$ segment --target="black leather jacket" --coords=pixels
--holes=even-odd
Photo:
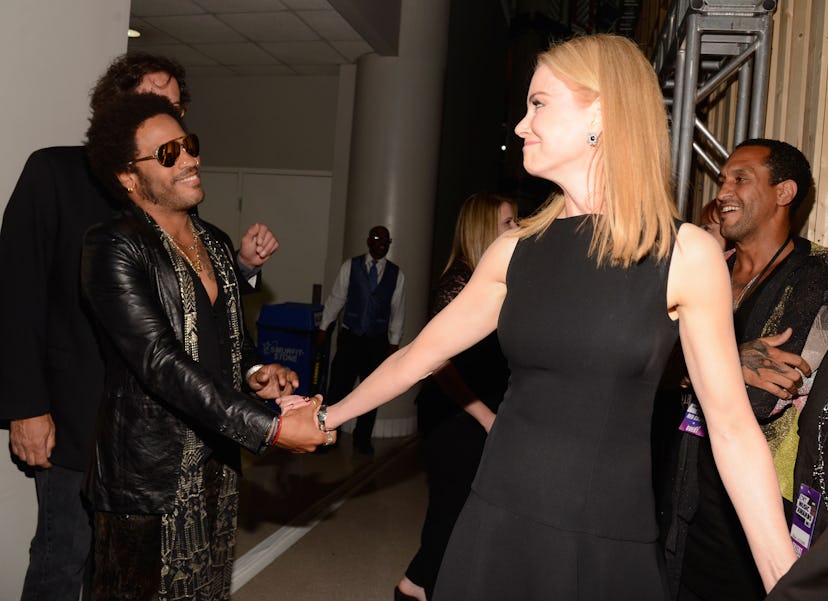
[[[219,456],[238,456],[238,444],[259,453],[276,412],[264,404],[210,376],[187,354],[183,345],[183,311],[178,282],[170,257],[143,211],[134,206],[118,214],[112,221],[91,227],[85,235],[82,262],[82,287],[104,332],[101,341],[106,364],[105,394],[99,414],[94,459],[87,478],[87,490],[96,510],[123,513],[168,513],[173,507],[185,435],[189,427],[210,444]],[[242,373],[259,360],[248,336],[244,331]],[[232,262],[232,248],[225,233],[199,220],[223,246]],[[237,294],[234,302],[242,307]]]

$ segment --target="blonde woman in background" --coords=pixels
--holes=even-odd
[[[508,367],[498,344],[497,335],[493,332],[471,347],[452,358],[427,379],[417,399],[419,429],[422,436],[429,489],[429,503],[421,535],[421,544],[395,591],[395,601],[426,601],[432,595],[440,564],[452,529],[466,499],[479,462],[486,436],[493,423],[508,382]],[[451,254],[434,292],[430,317],[434,316],[449,304],[465,286],[487,248],[499,235],[516,228],[517,205],[509,198],[487,193],[477,193],[466,199],[461,208],[456,224]]]

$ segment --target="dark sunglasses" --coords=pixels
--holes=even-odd
[[[183,137],[168,141],[158,147],[153,155],[137,158],[130,162],[129,165],[139,162],[153,159],[157,160],[159,164],[167,168],[173,167],[179,156],[182,148],[192,157],[198,157],[200,148],[197,135],[193,134],[188,134]]]

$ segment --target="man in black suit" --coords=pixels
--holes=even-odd
[[[0,329],[4,336],[0,349],[0,419],[9,421],[11,451],[26,465],[34,467],[38,502],[38,525],[30,550],[30,562],[21,599],[77,599],[83,580],[91,543],[90,518],[81,501],[81,483],[94,440],[95,418],[103,388],[103,366],[87,308],[80,298],[79,269],[83,233],[93,224],[109,219],[115,207],[90,174],[82,146],[44,148],[29,157],[5,211],[0,232],[0,270],[10,283],[0,297]],[[152,92],[166,97],[182,111],[189,99],[182,66],[172,60],[142,53],[119,56],[97,83],[91,102],[93,112],[120,95],[136,92]],[[257,270],[276,248],[276,240],[266,227],[255,223],[242,238],[238,261],[240,266]]]

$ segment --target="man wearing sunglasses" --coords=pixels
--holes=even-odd
[[[258,366],[256,352],[244,328],[239,288],[228,237],[192,211],[202,200],[197,136],[185,132],[175,108],[165,99],[149,93],[126,96],[95,113],[89,126],[87,148],[91,167],[113,197],[127,197],[127,207],[110,220],[89,229],[85,235],[81,264],[82,289],[101,328],[107,373],[88,488],[94,511],[95,565],[92,588],[93,599],[204,598],[218,601],[228,599],[237,514],[239,446],[256,453],[274,445],[301,452],[333,441],[334,435],[321,432],[314,418],[320,400],[293,398],[298,407],[277,412],[244,392],[253,390],[263,398],[279,398],[299,384],[294,373],[277,365]]]
[[[5,210],[0,235],[0,269],[17,293],[0,295],[0,330],[5,336],[0,348],[0,420],[9,420],[11,449],[23,465],[33,467],[38,499],[38,525],[30,550],[30,560],[21,599],[55,600],[78,599],[91,543],[91,520],[80,499],[81,482],[93,445],[95,420],[103,387],[103,364],[88,313],[80,297],[79,270],[82,235],[89,226],[109,218],[118,204],[99,188],[88,168],[82,146],[44,148],[31,154]],[[139,91],[160,94],[176,104],[182,113],[190,98],[181,65],[166,58],[137,52],[116,58],[97,83],[90,100],[93,113],[124,95]],[[272,254],[278,243],[266,227],[256,224],[242,237],[239,263],[256,269]]]

